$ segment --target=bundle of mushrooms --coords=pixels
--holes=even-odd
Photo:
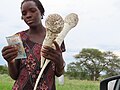
[[[62,17],[60,15],[56,14],[50,14],[47,18],[45,22],[46,30],[46,36],[43,42],[43,46],[46,45],[44,46],[48,46],[52,47],[53,42],[56,38],[58,35],[62,30],[64,26],[64,21]],[[42,55],[41,57],[41,67],[42,69],[45,59]]]
[[[62,30],[64,26],[64,21],[62,17],[60,15],[56,14],[50,14],[47,18],[45,22],[46,30],[46,36],[43,42],[43,46],[46,45],[44,46],[48,46],[52,47],[53,42],[56,38],[58,36],[58,32],[59,34]],[[50,61],[51,60],[46,60],[42,55],[41,57],[41,66],[40,67],[42,68],[40,72],[36,81],[36,83],[34,89],[35,90],[36,90],[38,83],[41,77],[43,72],[47,65]],[[45,61],[45,65],[44,63]]]
[[[57,14],[50,14],[46,20],[45,22],[46,28],[47,29],[46,32],[46,36],[43,42],[43,47],[44,45],[49,46],[54,48],[52,45],[54,40],[58,43],[59,47],[61,45],[65,37],[69,31],[77,25],[79,18],[78,20],[78,15],[74,13],[71,13],[65,17],[65,20],[63,20],[61,16]],[[34,90],[36,90],[38,83],[41,77],[44,70],[50,61],[51,60],[45,59],[45,58],[41,56],[41,68],[42,68],[39,74],[34,87]]]

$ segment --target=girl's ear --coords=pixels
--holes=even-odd
[[[21,20],[23,20],[23,17],[21,15]]]
[[[43,16],[41,16],[41,19],[43,19]]]
[[[41,14],[41,19],[43,19],[43,14]]]

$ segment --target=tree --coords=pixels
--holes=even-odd
[[[67,67],[67,74],[66,72],[67,75],[70,79],[73,78],[82,80],[87,79],[89,79],[86,71],[82,69],[85,69],[81,67],[80,66],[78,63],[71,62],[73,63],[68,64]]]
[[[72,72],[73,72],[72,76],[76,76],[80,78],[81,80],[81,78],[85,79],[87,76],[87,79],[94,80],[98,80],[98,78],[102,75],[99,73],[104,72],[106,72],[106,76],[108,77],[119,74],[120,72],[119,67],[120,69],[120,58],[116,55],[109,51],[105,52],[101,52],[101,51],[97,49],[87,48],[88,49],[83,48],[81,52],[78,53],[80,54],[77,54],[74,56],[77,61],[78,62],[71,63],[68,65],[67,70],[69,73]]]
[[[105,61],[107,65],[105,69],[107,77],[113,76],[119,74],[120,74],[120,69],[119,71],[120,65],[120,58],[116,55],[112,53],[114,52],[106,51],[108,52],[104,52]]]
[[[5,65],[0,65],[0,74],[8,74],[7,66]]]
[[[98,79],[100,76],[101,70],[102,72],[105,66],[106,66],[105,61],[104,54],[102,52],[97,49],[89,49],[91,48],[87,49],[83,48],[81,52],[80,53],[75,55],[74,57],[78,60],[80,61],[78,62],[77,63],[81,66],[79,67],[83,67],[86,72],[87,70],[88,75],[90,76],[90,80],[98,80]]]

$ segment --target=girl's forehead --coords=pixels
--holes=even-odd
[[[37,7],[35,2],[33,1],[26,1],[22,4],[21,8],[22,10],[28,8],[32,7],[30,8],[34,7]]]

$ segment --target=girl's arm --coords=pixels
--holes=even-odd
[[[5,46],[2,50],[2,54],[3,58],[7,61],[8,65],[8,70],[10,75],[12,79],[16,80],[18,77],[19,70],[19,66],[18,59],[16,62],[15,58],[17,57],[18,52],[18,48],[14,46],[10,45],[11,46]]]

